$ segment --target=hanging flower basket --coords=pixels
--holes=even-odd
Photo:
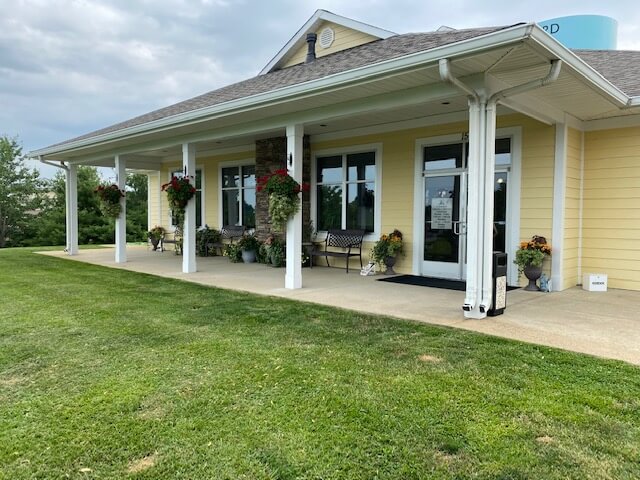
[[[196,189],[190,182],[189,177],[186,176],[180,177],[173,176],[170,182],[161,186],[162,191],[166,191],[169,205],[175,217],[179,219],[184,219],[184,214],[187,204],[196,193]]]
[[[105,216],[116,219],[119,216],[122,210],[120,199],[124,197],[125,193],[115,184],[100,184],[95,190],[95,192],[98,196],[100,203],[100,209]]]
[[[288,174],[287,170],[281,169],[258,179],[257,184],[257,191],[266,191],[269,196],[269,213],[274,230],[279,231],[283,231],[289,219],[299,211],[300,207],[300,203],[298,194],[302,191],[308,191],[310,185],[306,184],[300,184]]]

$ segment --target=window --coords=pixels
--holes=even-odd
[[[243,166],[224,167],[221,169],[222,187],[222,225],[241,225],[251,228],[255,228],[256,188],[255,165],[241,165]]]
[[[194,196],[196,203],[196,228],[200,228],[203,224],[202,211],[202,172],[200,168],[196,170],[195,184],[196,192]],[[180,178],[184,176],[183,171],[180,170],[176,171],[172,171],[171,174],[172,178],[174,176]],[[171,221],[171,225],[176,227],[177,222],[174,216],[172,214]]]
[[[316,224],[318,230],[339,229],[364,229],[367,234],[376,231],[376,152],[371,150],[366,152],[316,157]]]

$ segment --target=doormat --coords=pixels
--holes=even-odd
[[[461,291],[466,291],[466,282],[462,281],[420,276],[408,275],[399,275],[386,278],[377,279],[378,281],[427,287],[447,289]],[[520,288],[520,287],[507,286],[508,291]]]

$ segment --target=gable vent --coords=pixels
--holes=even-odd
[[[334,41],[335,35],[333,29],[326,27],[320,32],[319,39],[319,43],[320,47],[325,49],[330,47]]]

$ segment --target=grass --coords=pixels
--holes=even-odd
[[[492,479],[595,479],[640,478],[640,369],[631,365],[455,330],[224,290],[37,255],[26,249],[0,251],[0,299],[0,479],[30,478],[349,479],[487,478]]]

